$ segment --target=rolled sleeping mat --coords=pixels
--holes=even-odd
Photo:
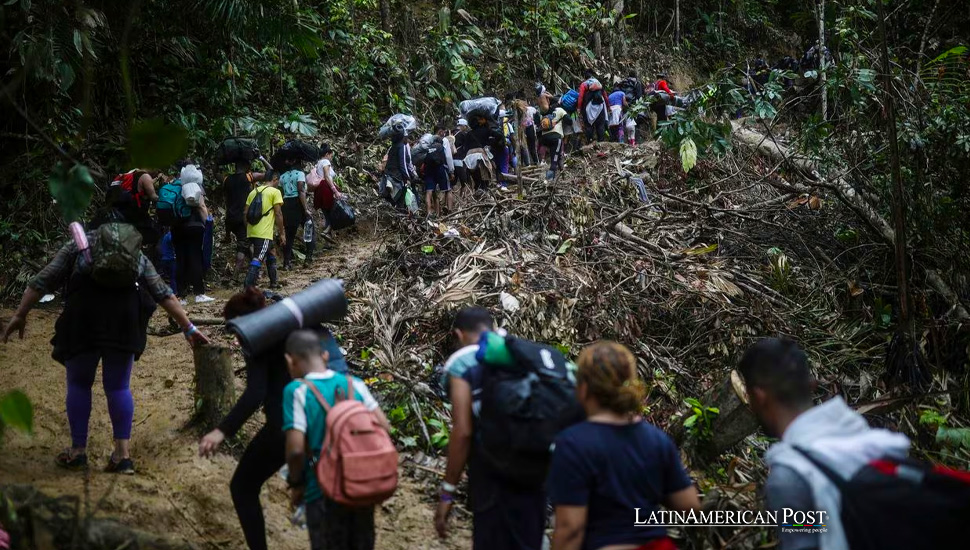
[[[284,339],[292,332],[301,328],[317,327],[321,323],[339,320],[347,314],[348,304],[342,281],[338,279],[325,279],[302,291],[254,313],[231,320],[227,326],[238,338],[244,354],[249,357],[257,355]]]

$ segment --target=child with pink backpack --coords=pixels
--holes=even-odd
[[[299,330],[290,335],[286,343],[286,359],[293,381],[285,387],[283,397],[284,429],[286,436],[286,458],[289,472],[287,481],[293,507],[305,504],[307,525],[312,550],[372,550],[375,546],[374,507],[392,496],[397,486],[397,453],[389,434],[389,423],[365,384],[358,378],[327,369],[328,353],[322,349],[319,336],[311,330]]]

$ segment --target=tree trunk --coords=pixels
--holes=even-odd
[[[894,94],[892,88],[892,68],[890,62],[886,29],[882,3],[878,2],[880,30],[882,36],[883,88],[884,103],[886,108],[886,122],[889,145],[891,174],[893,190],[892,197],[892,215],[895,234],[895,263],[899,303],[899,331],[912,335],[912,324],[908,285],[906,219],[905,195],[901,178],[895,110]]]
[[[679,47],[681,40],[680,10],[680,0],[675,0],[675,46]]]
[[[391,33],[392,28],[391,27],[390,0],[380,0],[380,6],[379,4],[381,24],[383,32]]]
[[[828,109],[828,102],[826,84],[827,80],[825,48],[825,0],[818,0],[816,6],[816,15],[819,37],[819,79],[821,91],[821,99],[822,119],[827,121]]]
[[[234,379],[234,373],[232,365],[231,354],[228,348],[213,345],[197,346],[193,352],[195,368],[195,398],[196,412],[195,421],[207,431],[215,428],[222,420],[229,411],[235,402]]]

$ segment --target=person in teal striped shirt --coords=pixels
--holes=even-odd
[[[285,387],[283,398],[283,429],[286,434],[286,458],[289,469],[288,481],[293,507],[306,504],[306,518],[312,550],[373,550],[375,542],[374,507],[351,508],[338,504],[322,493],[315,474],[315,465],[323,447],[326,427],[326,411],[312,395],[308,400],[308,383],[313,383],[328,404],[335,405],[338,390],[346,397],[349,384],[353,384],[353,398],[364,403],[369,410],[374,411],[386,428],[390,429],[386,418],[364,382],[358,378],[329,369],[327,363],[330,354],[322,348],[319,336],[311,330],[299,330],[290,335],[286,343],[286,358],[290,375],[294,380]]]

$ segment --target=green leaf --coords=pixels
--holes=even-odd
[[[0,398],[0,420],[3,424],[27,433],[32,433],[33,423],[33,410],[32,405],[28,397],[22,392],[18,390],[13,390]]]
[[[85,166],[77,164],[68,170],[63,163],[58,163],[51,172],[48,183],[49,189],[65,221],[69,223],[77,220],[81,217],[91,201],[95,187],[93,179]]]
[[[557,255],[562,255],[569,251],[574,243],[575,239],[571,238],[566,240],[561,244],[557,250]]]
[[[425,254],[429,254],[434,253],[435,249],[433,245],[424,245],[426,246],[422,246],[421,251]]]
[[[970,428],[949,428],[941,426],[937,430],[936,439],[937,443],[948,446],[966,449],[970,450]]]
[[[702,247],[696,247],[683,251],[687,255],[691,255],[695,256],[707,254],[716,251],[718,247],[718,243],[715,243],[710,245]]]
[[[186,153],[189,144],[187,131],[182,127],[170,124],[159,118],[137,122],[129,131],[128,152],[130,157],[131,165],[144,169],[155,169],[167,167],[173,164]]]
[[[689,417],[685,420],[684,425],[685,428],[691,428],[697,421],[698,417],[699,416],[696,415]]]
[[[687,137],[682,140],[680,147],[680,153],[683,169],[685,173],[690,171],[696,164],[697,156],[697,148],[695,142],[689,137]]]

